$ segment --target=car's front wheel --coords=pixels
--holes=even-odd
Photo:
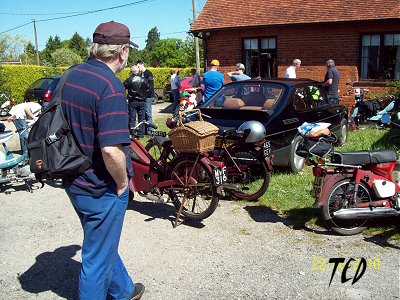
[[[303,170],[304,164],[305,159],[303,157],[299,156],[296,154],[296,150],[298,146],[301,142],[302,141],[302,137],[299,135],[297,136],[296,136],[292,142],[292,143],[289,160],[289,164],[288,166],[290,171],[297,173]]]

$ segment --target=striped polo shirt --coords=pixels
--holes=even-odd
[[[130,137],[128,127],[128,120],[126,94],[122,83],[105,63],[90,57],[85,64],[74,66],[62,90],[62,108],[69,123],[74,136],[85,154],[92,157],[92,164],[90,168],[76,177],[64,181],[64,185],[73,193],[83,195],[101,196],[114,181],[106,168],[101,152],[102,147],[122,144],[126,155],[127,172],[130,177],[133,173],[129,153]]]

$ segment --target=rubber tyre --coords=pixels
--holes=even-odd
[[[250,201],[256,201],[265,193],[268,188],[270,182],[271,174],[269,171],[266,161],[263,158],[262,160],[258,159],[256,154],[252,152],[238,152],[232,151],[231,156],[234,157],[241,157],[249,159],[256,159],[256,161],[252,162],[248,160],[245,165],[239,161],[241,160],[236,161],[237,164],[243,167],[247,168],[241,170],[246,172],[241,176],[235,177],[228,173],[228,182],[236,184],[243,188],[241,191],[236,191],[232,190],[231,192],[236,198],[245,200]],[[230,158],[226,158],[225,161],[229,170],[235,166],[229,166],[233,164]],[[255,180],[260,184],[255,188],[256,190],[249,189],[248,191],[245,190],[253,185]]]
[[[177,185],[175,190],[171,188],[169,195],[175,207],[178,211],[181,205],[181,201],[186,198],[182,211],[182,215],[193,220],[202,220],[210,216],[217,208],[219,200],[216,187],[213,181],[213,176],[204,163],[199,160],[195,166],[195,170],[192,174],[192,178],[196,179],[198,184],[204,183],[204,187],[201,187],[189,184]],[[175,159],[170,166],[170,172],[167,178],[176,179],[175,173],[184,182],[190,172],[195,164],[197,156],[182,154],[180,158]],[[183,192],[179,192],[180,189]]]
[[[152,105],[154,105],[158,103],[158,98],[159,98],[158,94],[154,93],[154,97],[151,99]]]
[[[344,145],[346,143],[348,135],[348,123],[347,119],[342,119],[340,123],[340,130],[339,135],[337,141],[337,145],[340,146]]]
[[[302,140],[302,137],[299,135],[294,138],[292,144],[289,158],[289,162],[288,167],[290,171],[296,173],[301,172],[304,166],[304,161],[306,160],[302,157],[301,157],[296,154],[296,150],[298,146]]]
[[[348,236],[358,234],[365,230],[368,219],[350,220],[337,219],[337,218],[333,216],[333,213],[343,208],[349,208],[353,207],[350,203],[353,197],[354,189],[354,182],[351,182],[349,178],[338,182],[333,186],[328,198],[327,204],[321,207],[323,217],[328,228],[339,234]],[[367,202],[372,201],[370,192],[367,186],[362,181],[359,185],[356,202]]]

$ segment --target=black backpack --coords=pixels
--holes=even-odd
[[[49,104],[40,115],[30,131],[27,142],[29,158],[30,169],[37,179],[61,179],[71,177],[81,173],[88,169],[91,164],[91,158],[84,155],[72,134],[68,123],[62,110],[61,101],[61,93],[66,80],[73,68],[69,68],[62,76],[57,86],[53,97]]]

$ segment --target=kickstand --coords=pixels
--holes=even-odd
[[[184,220],[180,219],[181,215],[186,198],[187,197],[184,197],[178,210],[177,215],[175,221],[172,221],[172,225],[174,229],[175,228],[179,225],[183,223]]]

